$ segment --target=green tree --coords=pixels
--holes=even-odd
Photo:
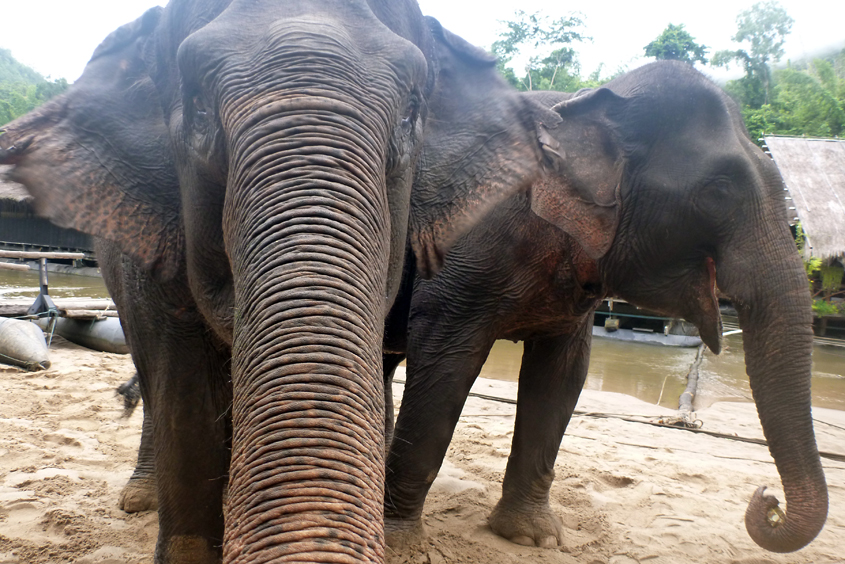
[[[740,62],[745,72],[745,77],[732,85],[732,94],[738,95],[744,104],[757,108],[770,102],[771,73],[770,64],[779,61],[783,54],[783,45],[794,21],[780,4],[773,0],[754,3],[751,9],[740,13],[737,19],[737,32],[732,39],[739,44],[747,43],[747,47],[734,50],[725,50],[715,53],[711,62],[715,66],[728,66],[733,62]]]
[[[580,81],[577,57],[571,42],[591,40],[580,31],[584,23],[576,14],[552,20],[538,12],[530,14],[520,10],[516,12],[514,20],[504,22],[506,29],[499,34],[499,39],[493,43],[491,50],[496,57],[499,70],[508,81],[521,90],[547,89],[552,90],[567,90]],[[519,77],[508,64],[525,50],[540,53],[531,57],[525,69],[525,75]]]
[[[773,72],[773,83],[771,101],[757,108],[747,106],[743,107],[743,115],[747,128],[754,139],[759,139],[764,133],[773,134],[810,136],[815,137],[830,137],[845,134],[845,101],[837,95],[842,91],[842,84],[845,80],[837,75],[830,61],[822,59],[816,59],[808,64],[791,65],[784,69]]]
[[[65,91],[69,85],[65,79],[49,80],[30,68],[18,62],[8,50],[0,49],[0,126],[30,111],[52,97]]]
[[[704,64],[708,62],[706,55],[708,50],[706,46],[697,44],[692,36],[685,29],[683,24],[675,25],[670,23],[662,34],[644,48],[645,55],[660,60],[679,60],[693,65],[696,61]]]

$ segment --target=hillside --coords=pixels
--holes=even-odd
[[[18,83],[37,84],[43,82],[47,80],[40,74],[31,68],[17,61],[12,55],[10,50],[0,48],[0,83]]]
[[[67,89],[69,83],[64,79],[50,81],[31,68],[17,61],[8,49],[0,49],[0,126],[30,111],[45,101]]]

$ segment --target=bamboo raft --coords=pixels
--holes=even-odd
[[[46,259],[80,259],[84,257],[83,253],[10,251],[0,250],[0,258],[26,260],[39,259],[40,293],[35,299],[23,298],[0,300],[0,317],[14,318],[9,323],[19,324],[24,320],[32,320],[49,335],[48,347],[54,333],[62,336],[74,343],[97,350],[116,353],[128,353],[127,347],[115,305],[111,299],[82,299],[68,298],[53,300],[48,290]],[[16,329],[21,325],[12,325],[3,335],[6,340],[1,340],[0,361],[23,365],[14,356],[20,351],[28,351],[33,340],[26,332]],[[25,264],[0,262],[0,269],[30,270],[29,266]],[[49,366],[49,362],[35,363],[26,361],[24,365],[37,365],[41,368]],[[43,341],[41,330],[35,329],[39,337],[33,341]]]

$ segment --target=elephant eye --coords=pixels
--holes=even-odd
[[[403,128],[408,128],[416,122],[419,112],[419,101],[416,95],[411,97],[405,110],[401,122]]]
[[[203,102],[199,96],[195,96],[192,101],[195,112],[198,116],[207,116],[207,110]]]
[[[209,123],[210,113],[201,95],[198,95],[191,98],[189,108],[186,116],[191,129],[194,133],[202,135],[206,134],[209,128]]]
[[[733,182],[726,178],[719,178],[707,184],[700,190],[695,200],[697,207],[704,212],[712,214],[723,214],[734,207],[738,202],[738,196],[736,188]]]

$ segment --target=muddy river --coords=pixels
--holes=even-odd
[[[625,342],[594,337],[588,378],[586,384],[587,389],[617,392],[634,396],[644,401],[670,407],[677,407],[678,398],[686,386],[686,375],[696,355],[696,348],[680,348]],[[724,400],[751,401],[751,394],[745,372],[741,335],[727,336],[722,353],[717,356],[706,350],[701,366],[699,386],[695,407],[701,409],[714,402]],[[813,382],[813,401],[816,406],[845,410],[845,348],[828,346],[815,346],[814,351]],[[480,376],[495,379],[517,381],[523,344],[500,340],[494,347]],[[49,293],[54,297],[108,297],[107,292],[101,278],[49,272]],[[36,297],[38,291],[38,272],[0,271],[0,298]]]
[[[681,348],[626,342],[602,338],[594,338],[586,388],[628,394],[647,402],[676,408],[679,396],[686,387],[686,376],[696,354],[696,348]],[[722,352],[717,356],[706,350],[701,365],[698,391],[695,406],[699,410],[717,401],[752,401],[745,369],[741,335],[726,336]],[[845,409],[845,348],[828,346],[815,346],[813,353],[813,405],[821,407]],[[483,377],[513,381],[517,381],[523,344],[506,341],[497,341],[481,373]]]
[[[109,295],[101,277],[84,276],[54,272],[48,272],[48,290],[52,298],[107,298]],[[39,278],[37,270],[25,271],[18,271],[0,270],[0,298],[35,298],[39,292]]]

